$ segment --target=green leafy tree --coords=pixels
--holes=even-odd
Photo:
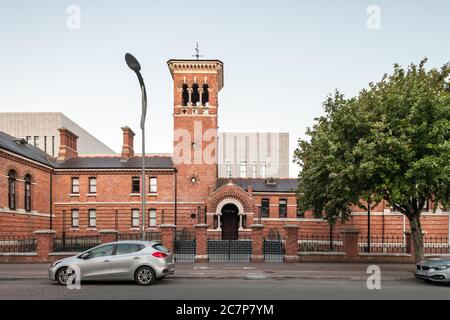
[[[313,127],[306,131],[311,140],[299,140],[299,145],[294,154],[294,161],[301,165],[302,169],[299,174],[300,182],[298,191],[302,210],[312,210],[316,216],[324,216],[329,222],[336,218],[344,222],[349,218],[351,206],[356,205],[367,208],[367,199],[373,206],[383,199],[408,218],[413,239],[416,261],[423,258],[423,234],[420,222],[420,215],[428,199],[433,199],[435,208],[440,203],[446,208],[450,201],[450,86],[449,81],[450,65],[446,64],[440,69],[425,70],[426,58],[418,65],[412,64],[405,69],[396,64],[391,75],[386,75],[376,84],[371,83],[368,88],[361,91],[356,98],[346,99],[338,92],[328,97],[324,103],[325,115],[317,119]]]

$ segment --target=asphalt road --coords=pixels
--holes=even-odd
[[[276,279],[256,280],[222,279],[185,279],[169,278],[158,282],[149,287],[140,287],[130,282],[84,282],[79,290],[70,290],[46,279],[22,280],[0,280],[0,299],[167,299],[172,300],[195,299],[230,299],[234,300],[257,299],[395,299],[450,299],[450,285],[430,284],[415,279],[405,280],[392,280],[382,281],[380,290],[368,290],[365,281],[344,279],[340,280],[294,279],[274,280]]]

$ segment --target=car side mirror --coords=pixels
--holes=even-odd
[[[81,259],[86,260],[90,258],[91,256],[92,255],[88,252],[83,254],[80,256]]]

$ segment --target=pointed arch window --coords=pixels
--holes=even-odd
[[[195,82],[192,86],[192,90],[191,101],[194,106],[196,106],[200,101],[199,89],[199,85],[196,83]]]
[[[16,178],[17,176],[15,171],[11,169],[8,173],[8,203],[9,209],[14,210],[16,209]]]
[[[203,87],[202,101],[202,105],[205,106],[209,105],[209,88],[208,84],[204,84]]]
[[[25,196],[24,200],[25,210],[27,211],[31,211],[31,187],[32,189],[31,182],[31,177],[28,173],[25,177]]]

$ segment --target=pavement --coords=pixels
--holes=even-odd
[[[348,263],[344,264],[314,263],[263,263],[259,264],[243,263],[206,263],[202,264],[186,263],[176,263],[176,273],[169,278],[182,279],[236,279],[259,280],[274,279],[278,280],[287,279],[333,280],[367,280],[369,275],[367,271],[369,264],[358,264]],[[31,280],[46,279],[49,264],[0,264],[0,281],[15,280]],[[413,279],[414,265],[400,264],[377,264],[381,271],[382,279],[390,281]]]

